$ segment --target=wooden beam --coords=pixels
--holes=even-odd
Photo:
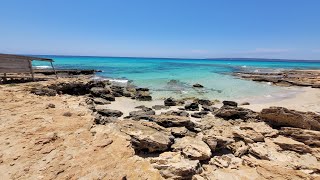
[[[57,73],[53,65],[52,61],[50,62],[56,77],[58,79]]]
[[[32,78],[33,81],[35,81],[34,77],[34,73],[32,67],[32,62],[33,61],[29,60],[29,66]]]

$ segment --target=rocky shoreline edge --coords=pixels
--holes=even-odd
[[[80,96],[85,98],[85,105],[92,113],[93,123],[90,129],[94,135],[99,134],[98,130],[111,125],[116,132],[127,136],[135,155],[147,160],[154,169],[158,170],[163,178],[170,179],[214,179],[235,178],[239,176],[245,179],[312,179],[320,177],[320,114],[309,112],[302,112],[279,107],[264,108],[260,113],[239,106],[235,101],[222,101],[223,105],[219,108],[212,106],[216,103],[205,99],[196,99],[178,100],[168,97],[163,103],[151,107],[139,106],[127,116],[123,117],[123,112],[109,108],[108,105],[116,101],[118,97],[124,97],[140,101],[152,101],[149,89],[129,86],[125,87],[115,86],[108,81],[93,81],[86,79],[61,82],[57,81],[51,84],[43,86],[39,84],[28,91],[39,96],[51,96],[62,95]],[[97,146],[101,148],[106,148],[112,144],[114,140],[106,139]],[[66,117],[72,116],[72,112],[67,112],[62,115]],[[55,104],[48,104],[48,108],[55,108]],[[130,177],[124,176],[125,179]]]

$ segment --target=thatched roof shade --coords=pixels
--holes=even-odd
[[[54,60],[53,59],[45,58],[36,57],[28,56],[20,55],[4,54],[0,54],[0,61],[3,60],[32,60],[30,61],[34,60],[43,61],[54,62]]]

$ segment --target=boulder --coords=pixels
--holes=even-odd
[[[152,122],[153,121],[160,125],[160,126],[167,127],[185,127],[192,130],[193,129],[195,125],[188,117],[175,116],[159,115],[155,115],[157,116],[153,116]]]
[[[101,98],[93,98],[93,102],[96,104],[111,104],[111,102],[105,99]]]
[[[56,96],[57,92],[56,90],[44,87],[45,88],[40,88],[31,90],[31,93],[35,94],[39,96]]]
[[[258,142],[258,143],[249,144],[248,147],[249,145],[249,153],[261,159],[266,160],[270,160],[269,148],[268,147],[265,143]]]
[[[238,105],[239,104],[233,101],[224,101],[222,102],[224,106],[230,106],[237,107]]]
[[[196,103],[190,103],[186,105],[185,106],[185,110],[190,111],[199,111],[199,105]]]
[[[222,118],[226,120],[233,119],[241,119],[246,120],[251,118],[255,118],[254,119],[258,117],[258,113],[255,112],[249,109],[241,108],[242,107],[228,106],[223,106],[218,110],[216,111],[215,116],[218,117]]]
[[[204,111],[208,111],[213,113],[217,111],[219,108],[211,106],[203,105],[202,106],[202,110]]]
[[[150,95],[149,89],[145,88],[138,88],[136,94],[135,99],[136,99],[140,101],[151,101],[152,99],[152,97]]]
[[[178,116],[189,117],[189,113],[185,111],[180,111],[182,110],[177,111],[171,110],[172,111],[163,112],[160,114],[167,115]]]
[[[134,121],[130,120],[124,120],[118,122],[120,130],[121,131],[125,133],[131,137],[131,143],[134,149],[138,151],[157,152],[165,151],[170,148],[174,138],[169,131],[153,122]]]
[[[153,158],[150,161],[154,168],[159,170],[163,178],[168,179],[182,180],[185,179],[191,179],[193,175],[198,173],[201,171],[201,167],[199,161],[197,160],[193,160],[187,159],[179,152],[165,152],[159,155],[159,157]]]
[[[209,146],[213,153],[216,149],[220,149],[225,148],[232,143],[236,142],[233,139],[225,137],[213,135],[206,135],[204,136],[203,136],[202,140]]]
[[[309,146],[314,147],[320,147],[320,131],[307,130],[298,128],[284,127],[282,127],[280,131],[280,134],[294,139],[295,140],[303,143]]]
[[[92,87],[90,84],[82,82],[78,82],[77,81],[73,82],[53,84],[48,86],[49,89],[53,89],[54,90],[60,94],[78,95],[84,95],[90,93],[90,88]]]
[[[282,136],[278,136],[277,138],[273,139],[273,142],[278,145],[284,150],[288,150],[293,151],[300,153],[311,153],[312,151],[312,149],[308,146],[303,143],[293,140],[293,139]]]
[[[250,105],[250,103],[248,102],[244,102],[239,105],[245,106],[246,105]]]
[[[115,101],[115,97],[111,94],[102,94],[101,97],[102,98],[109,101]]]
[[[240,157],[248,152],[249,148],[244,141],[239,141],[232,143],[229,145],[228,146],[228,150],[229,148],[236,157]]]
[[[121,117],[123,114],[121,111],[108,109],[97,109],[97,112],[102,115],[104,116],[111,117]]]
[[[174,144],[172,145],[173,151],[181,151],[181,153],[190,159],[195,160],[205,160],[210,159],[211,155],[211,151],[208,145],[204,142],[203,141],[192,137],[187,136],[180,139],[176,139]]]
[[[233,131],[233,135],[238,138],[243,139],[245,142],[250,143],[258,142],[262,142],[264,141],[264,137],[261,133],[257,132],[253,129],[249,128],[237,127],[235,127]]]
[[[202,111],[200,112],[196,112],[192,114],[191,113],[191,117],[198,118],[202,118],[208,114],[208,112],[206,111]]]
[[[278,107],[272,107],[264,109],[260,112],[260,118],[274,126],[279,126],[281,127],[286,126],[299,128],[320,131],[320,116],[315,113],[309,112],[304,112],[292,110],[286,109],[288,108]]]
[[[199,99],[197,102],[198,104],[203,105],[210,106],[214,104],[212,101],[205,99]]]
[[[188,133],[189,135],[189,130],[187,128],[183,127],[170,127],[172,128],[168,128],[170,132],[171,132],[173,136],[178,137],[183,137],[187,135]]]
[[[93,96],[98,97],[102,97],[102,95],[105,95],[110,93],[110,90],[105,88],[99,87],[92,87],[90,90],[90,92]]]
[[[204,86],[200,84],[196,83],[197,84],[193,84],[193,87],[198,88],[203,88]]]
[[[149,108],[145,107],[147,108],[142,108],[142,110],[134,111],[133,111],[128,114],[130,115],[125,118],[132,118],[134,120],[139,120],[143,119],[146,120],[150,120],[152,119],[152,115],[155,115],[155,111],[154,111],[150,108]]]
[[[170,98],[165,99],[164,101],[164,105],[167,106],[176,106],[177,104],[176,100],[175,99],[170,97]]]
[[[124,96],[124,87],[118,86],[111,86],[112,94],[116,97],[120,97]]]
[[[95,124],[106,125],[106,124],[114,122],[118,120],[116,117],[109,117],[103,116],[99,114],[98,113],[95,117],[94,122]]]

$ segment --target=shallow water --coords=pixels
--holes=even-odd
[[[241,60],[219,59],[211,60],[189,59],[171,59],[149,58],[129,58],[107,57],[90,57],[46,56],[55,59],[55,67],[60,68],[97,69],[104,71],[96,74],[97,76],[110,79],[119,80],[126,83],[126,80],[131,80],[133,84],[142,87],[147,87],[151,89],[153,97],[157,99],[170,96],[175,97],[197,97],[224,100],[222,99],[245,100],[256,100],[260,99],[267,100],[285,98],[293,95],[299,91],[288,88],[273,86],[267,83],[260,83],[239,79],[230,75],[231,73],[239,71],[258,72],[275,72],[287,69],[320,69],[320,61],[286,61],[272,60],[266,61],[258,60]],[[191,87],[196,83],[202,84],[205,88],[201,89]],[[44,68],[45,63],[35,62],[35,65]]]

